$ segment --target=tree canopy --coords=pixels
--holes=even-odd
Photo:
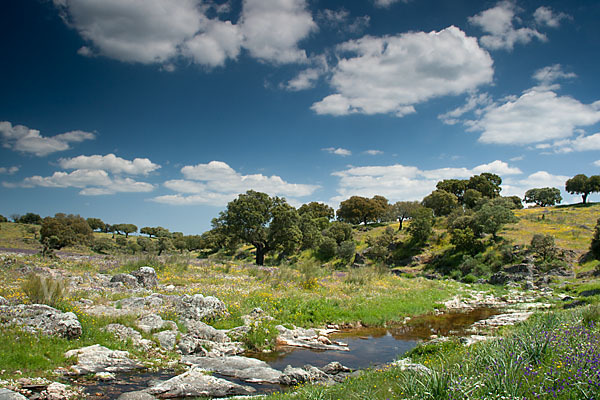
[[[370,199],[359,196],[353,196],[346,200],[340,203],[340,208],[336,211],[337,218],[341,221],[356,224],[364,223],[365,225],[370,222],[382,221],[388,213],[389,204],[387,198],[377,195]]]
[[[264,193],[249,190],[244,194],[239,195],[237,199],[229,202],[225,211],[221,212],[216,224],[227,235],[253,245],[256,250],[256,265],[263,265],[265,256],[270,251],[278,249],[284,251],[288,251],[300,245],[303,236],[298,226],[299,218],[297,210],[291,206],[282,198],[270,196]]]
[[[433,210],[435,216],[444,216],[448,215],[458,206],[458,202],[457,197],[453,194],[440,189],[434,190],[431,194],[425,197],[422,202],[422,205]]]
[[[529,189],[525,194],[523,202],[528,203],[534,203],[542,207],[551,206],[558,204],[562,201],[562,197],[559,188],[544,187],[546,188],[537,188]]]
[[[415,212],[420,208],[423,207],[419,202],[415,201],[399,201],[390,206],[391,218],[399,221],[399,229],[397,230],[402,230],[403,226],[403,221],[414,216]]]
[[[24,215],[18,217],[18,218],[15,222],[26,224],[30,224],[41,225],[42,223],[42,218],[37,214],[30,212],[29,212]]]
[[[68,215],[60,213],[52,217],[47,217],[43,219],[40,234],[40,241],[44,246],[44,254],[50,249],[60,249],[64,247],[76,244],[90,244],[93,239],[92,231],[86,220],[78,215]]]
[[[302,205],[298,210],[299,215],[302,216],[305,214],[310,214],[311,218],[317,218],[324,217],[331,221],[335,216],[335,212],[333,208],[323,203],[315,202],[310,202],[310,203]]]
[[[103,231],[106,229],[106,225],[101,219],[97,218],[87,218],[86,220],[91,229],[94,231],[96,230]]]
[[[584,205],[587,201],[587,198],[590,193],[599,192],[600,190],[600,175],[595,175],[588,178],[585,174],[578,174],[571,178],[566,181],[565,186],[566,191],[571,194],[581,194],[582,198],[582,202]]]

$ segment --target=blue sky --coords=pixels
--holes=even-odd
[[[437,181],[493,171],[503,178],[503,195],[522,195],[529,188],[550,186],[561,188],[566,203],[580,200],[564,192],[564,180],[578,173],[600,174],[600,83],[598,79],[600,2],[589,1],[499,1],[365,0],[361,1],[305,0],[143,0],[23,0],[4,4],[0,16],[1,81],[0,112],[0,214],[35,212],[43,216],[64,212],[100,218],[109,223],[134,223],[140,227],[161,225],[188,234],[203,232],[228,202],[249,188],[285,197],[295,206],[314,200],[334,205],[353,195],[385,195],[390,201],[419,200],[433,190]]]

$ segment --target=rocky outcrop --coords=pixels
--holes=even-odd
[[[21,304],[14,306],[0,306],[0,325],[17,325],[29,332],[36,333],[40,332],[46,335],[56,335],[70,339],[75,339],[81,336],[82,328],[77,316],[71,312],[64,313],[56,309],[49,306],[40,304],[26,305]]]
[[[246,395],[254,393],[255,389],[251,387],[239,385],[226,380],[208,375],[201,369],[193,366],[189,371],[168,380],[155,385],[148,389],[147,392],[152,395],[161,398],[200,397],[224,397],[236,395]]]
[[[177,343],[177,338],[179,334],[178,332],[171,330],[165,330],[167,331],[162,331],[154,334],[153,336],[160,342],[160,346],[168,350],[173,350]]]
[[[0,388],[0,400],[27,400],[27,397],[24,396],[20,394],[4,388]]]
[[[144,339],[140,333],[132,328],[119,324],[109,324],[103,329],[114,334],[120,341],[126,342],[129,340],[131,340],[133,344],[147,350],[152,347],[152,340]]]
[[[143,391],[133,391],[135,392],[130,392],[124,393],[119,396],[117,400],[155,400],[156,398],[148,393]]]
[[[432,372],[429,368],[421,364],[413,363],[409,358],[405,358],[393,362],[388,365],[399,368],[402,371],[411,371],[428,374]]]
[[[40,400],[62,400],[74,398],[80,396],[80,393],[66,385],[58,382],[54,382],[49,385],[40,394],[38,398]]]
[[[137,280],[138,284],[145,288],[153,288],[157,286],[158,282],[157,275],[155,271],[152,267],[144,266],[138,270],[131,273]]]
[[[162,317],[156,314],[149,314],[144,316],[138,320],[138,326],[143,332],[148,333],[153,331],[166,330],[164,329],[173,330],[178,330],[177,326],[175,322],[167,320],[167,321],[163,320]]]
[[[336,350],[347,351],[349,350],[347,344],[337,341],[331,341],[326,335],[336,330],[306,329],[294,327],[294,329],[289,329],[281,325],[277,325],[276,328],[279,332],[277,339],[277,344],[281,346],[287,346],[307,348],[321,350]]]
[[[126,351],[111,350],[98,344],[78,349],[72,350],[65,353],[66,358],[77,357],[77,364],[70,367],[70,373],[77,375],[82,375],[100,372],[127,372],[143,368],[143,365],[129,358],[129,353]]]
[[[196,294],[192,296],[188,295],[183,295],[177,302],[175,307],[180,319],[201,320],[207,318],[215,318],[225,316],[227,313],[225,304],[216,297],[210,296],[205,297],[201,294]]]
[[[184,356],[181,361],[182,363],[195,366],[211,372],[215,372],[221,375],[235,378],[252,383],[269,383],[274,384],[280,382],[281,372],[272,368],[265,362],[257,359],[239,356],[219,357],[208,357]]]
[[[309,365],[305,366],[302,368],[295,368],[289,365],[284,370],[281,376],[280,381],[281,384],[289,386],[293,386],[308,383],[333,383],[328,375],[316,367]]]
[[[197,355],[211,357],[218,357],[230,355],[235,355],[243,353],[245,350],[242,343],[230,341],[218,342],[199,338],[194,334],[189,332],[188,334],[182,335],[177,346],[178,350],[185,355],[195,354]]]
[[[130,274],[121,273],[115,275],[110,279],[110,283],[113,284],[117,283],[121,283],[124,285],[131,287],[136,287],[138,286],[138,282],[137,278]],[[109,285],[112,287],[116,287],[119,285]]]

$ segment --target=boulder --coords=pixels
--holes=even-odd
[[[413,363],[409,358],[405,358],[393,362],[389,366],[398,367],[402,371],[413,371],[421,373],[430,374],[432,371],[427,367],[421,364]]]
[[[77,375],[82,375],[100,372],[127,372],[142,368],[144,366],[129,358],[129,353],[126,351],[111,350],[98,344],[78,349],[71,350],[65,353],[66,358],[77,357],[77,364],[70,367],[71,372]]]
[[[124,273],[120,273],[115,275],[111,278],[110,283],[121,283],[130,287],[137,287],[138,285],[138,279],[132,275]]]
[[[157,275],[155,271],[152,267],[144,266],[139,269],[139,270],[132,272],[131,276],[132,274],[136,278],[138,283],[142,286],[146,288],[152,288],[157,286],[158,282]]]
[[[277,325],[276,328],[279,332],[277,339],[277,344],[279,345],[314,349],[321,350],[334,350],[349,351],[347,344],[341,342],[331,341],[326,337],[327,333],[314,329],[307,329],[299,328],[289,329],[281,325]]]
[[[195,366],[211,372],[215,372],[221,375],[235,378],[252,383],[270,383],[274,384],[279,383],[282,373],[272,368],[265,362],[257,359],[239,356],[213,357],[184,356],[180,362]]]
[[[146,297],[137,297],[125,298],[117,301],[116,304],[120,305],[121,308],[126,309],[131,309],[154,308],[161,307],[164,302],[160,294],[154,293]]]
[[[243,353],[245,349],[242,343],[229,341],[221,343],[209,340],[201,339],[193,334],[187,333],[189,334],[182,335],[177,346],[179,351],[184,355],[195,354],[203,356],[218,357],[229,355],[235,355]]]
[[[70,388],[66,385],[58,382],[54,382],[47,386],[45,390],[40,393],[39,400],[63,400],[78,397],[80,394],[76,391]]]
[[[188,333],[199,339],[207,340],[219,343],[224,343],[232,341],[226,333],[226,331],[218,330],[211,326],[207,324],[200,321],[187,319],[189,320],[182,321],[188,332]]]
[[[131,340],[134,345],[139,346],[146,350],[150,349],[152,346],[152,341],[143,338],[141,334],[137,331],[132,328],[119,324],[109,324],[103,329],[114,334],[118,339],[124,342]]]
[[[295,368],[289,365],[284,370],[280,378],[280,383],[289,386],[294,386],[306,383],[332,383],[331,378],[327,374],[315,367],[308,365],[301,368]]]
[[[144,391],[133,391],[135,392],[130,392],[124,393],[119,396],[117,400],[155,400],[156,398],[148,393]]]
[[[71,312],[64,313],[56,309],[46,305],[37,304],[27,305],[20,304],[15,306],[0,306],[0,325],[18,325],[28,332],[36,333],[40,332],[47,335],[56,335],[70,339],[75,339],[81,336],[82,328],[77,316]]]
[[[24,396],[20,394],[4,388],[0,388],[0,400],[27,400],[27,397]]]
[[[166,330],[154,334],[153,336],[157,339],[162,347],[168,350],[172,350],[176,347],[178,332],[171,330]]]
[[[189,371],[163,382],[157,384],[149,388],[147,392],[152,395],[161,398],[201,397],[224,397],[238,395],[249,395],[256,391],[253,387],[239,385],[226,380],[208,375],[201,368],[192,367]]]
[[[138,326],[143,332],[148,333],[153,331],[157,331],[166,329],[173,330],[178,330],[177,325],[172,321],[166,321],[162,319],[163,318],[156,314],[148,314],[140,319],[138,322]]]
[[[201,320],[205,318],[215,318],[223,316],[227,314],[226,307],[224,303],[216,297],[210,296],[205,297],[201,294],[196,294],[192,296],[188,295],[184,295],[176,302],[176,310],[181,319]]]

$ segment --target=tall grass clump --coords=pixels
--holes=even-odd
[[[27,279],[23,282],[22,287],[23,292],[26,294],[30,302],[36,304],[44,304],[54,307],[58,305],[63,301],[65,294],[65,285],[62,280],[35,274],[30,274]]]

